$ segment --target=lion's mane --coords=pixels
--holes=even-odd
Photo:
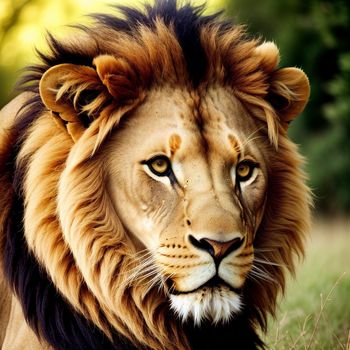
[[[50,54],[40,54],[42,63],[31,67],[21,83],[29,97],[0,144],[0,225],[1,254],[6,277],[21,303],[26,320],[38,335],[56,349],[199,349],[229,346],[243,348],[249,344],[262,345],[254,330],[259,327],[266,331],[268,313],[274,315],[278,294],[284,291],[286,271],[295,272],[295,256],[302,257],[304,234],[308,231],[310,196],[301,167],[303,160],[278,123],[279,116],[270,98],[272,76],[277,74],[278,54],[274,49],[262,59],[254,55],[261,40],[249,38],[241,27],[221,20],[218,14],[207,16],[202,15],[203,8],[185,5],[177,9],[175,1],[163,0],[143,11],[121,7],[122,16],[96,15],[94,27],[80,27],[81,33],[64,42],[49,35]],[[171,315],[165,293],[155,288],[148,290],[147,282],[129,286],[123,283],[130,268],[137,263],[134,250],[107,194],[101,169],[103,142],[129,111],[142,102],[148,88],[164,82],[175,85],[223,84],[231,86],[236,96],[257,119],[275,151],[268,161],[268,185],[265,213],[255,239],[255,264],[265,279],[248,278],[243,290],[245,310],[228,324],[214,326],[205,323],[199,328],[181,322]],[[76,144],[63,128],[58,127],[39,96],[39,82],[44,73],[53,66],[65,63],[75,64],[89,68],[96,64],[95,58],[100,56],[99,75],[108,80],[108,60],[103,61],[104,54],[113,55],[119,68],[119,78],[106,83],[111,94],[115,97],[112,101],[102,93],[94,94],[97,84],[88,70],[71,78],[71,83],[61,86],[60,95],[77,96],[77,105],[84,105],[80,116],[90,125]],[[272,90],[289,100],[296,96],[284,86],[276,85]]]

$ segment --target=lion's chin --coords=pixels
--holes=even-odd
[[[200,325],[202,321],[207,320],[211,321],[214,324],[227,322],[236,314],[240,312],[242,305],[240,296],[225,285],[221,285],[214,287],[205,287],[197,289],[193,292],[187,293],[171,294],[170,297],[171,307],[175,312],[183,321],[187,321],[188,319],[192,319],[196,325]]]

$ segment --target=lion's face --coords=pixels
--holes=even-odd
[[[234,313],[238,312],[241,306],[240,293],[252,265],[254,255],[253,238],[263,213],[267,177],[262,144],[258,136],[258,128],[251,118],[229,91],[223,88],[211,88],[199,96],[179,89],[173,90],[169,88],[151,92],[145,101],[114,134],[108,143],[104,157],[107,157],[108,187],[115,207],[123,223],[139,250],[146,249],[152,253],[149,257],[155,269],[150,268],[150,277],[158,279],[157,283],[164,283],[168,288],[172,308],[184,319],[192,316],[197,324],[205,317],[217,322],[227,320]]]

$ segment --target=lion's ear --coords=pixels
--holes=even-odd
[[[269,92],[267,98],[276,111],[283,127],[287,129],[289,123],[293,120],[303,111],[305,106],[308,101],[310,94],[310,88],[309,81],[305,73],[301,69],[295,68],[280,68],[271,73]]]
[[[93,118],[92,112],[93,108],[89,108],[89,104],[105,90],[96,72],[96,70],[90,67],[71,64],[60,64],[51,68],[44,73],[40,81],[39,90],[41,98],[46,107],[51,110],[54,117],[58,124],[68,131],[74,141],[77,141],[85,129],[91,122]]]
[[[44,104],[52,113],[58,124],[68,132],[75,142],[78,140],[84,131],[103,111],[107,106],[114,105],[116,108],[129,103],[137,98],[141,90],[141,85],[137,75],[125,61],[108,55],[102,55],[95,58],[93,62],[94,67],[71,64],[62,64],[54,66],[46,71],[42,76],[39,87],[40,96]]]

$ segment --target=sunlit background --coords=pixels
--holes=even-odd
[[[350,166],[350,2],[346,0],[207,0],[208,13],[222,9],[238,23],[245,23],[253,35],[261,35],[268,40],[274,40],[280,48],[282,56],[281,66],[297,66],[304,69],[311,81],[312,91],[310,102],[304,113],[290,128],[290,137],[297,143],[308,160],[306,169],[310,177],[309,183],[315,195],[315,222],[312,239],[309,244],[308,256],[296,282],[291,283],[287,299],[282,305],[279,318],[276,322],[272,322],[268,342],[273,349],[350,349]],[[0,0],[0,108],[16,95],[12,90],[21,68],[36,61],[34,47],[45,51],[45,33],[48,30],[62,37],[74,30],[67,25],[89,23],[88,12],[112,12],[110,5],[114,1],[80,0]],[[135,1],[118,0],[113,3],[138,5]],[[330,290],[332,292],[324,307],[320,307]],[[191,1],[200,5],[203,1]]]

